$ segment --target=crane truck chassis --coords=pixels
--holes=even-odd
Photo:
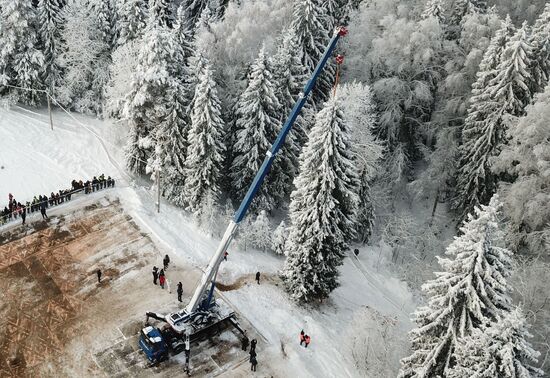
[[[233,219],[228,226],[197,287],[188,305],[180,311],[166,315],[153,312],[146,312],[146,327],[140,331],[139,346],[152,363],[157,363],[168,358],[171,353],[175,354],[185,351],[186,355],[186,370],[189,374],[190,343],[202,337],[207,337],[218,331],[228,323],[244,334],[231,307],[221,298],[214,298],[215,285],[217,273],[225,251],[227,250],[238,228],[271,166],[313,88],[316,81],[332,54],[339,39],[347,34],[347,29],[343,27],[337,27],[310,79],[305,86],[286,121],[266,156],[238,209]],[[151,327],[148,323],[150,317],[166,324],[161,328]],[[336,64],[342,64],[342,57],[338,55]]]

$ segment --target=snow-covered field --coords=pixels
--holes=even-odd
[[[277,273],[282,266],[283,259],[270,253],[251,250],[243,251],[234,246],[230,251],[229,260],[222,264],[220,278],[224,284],[240,283],[223,294],[238,310],[265,338],[268,345],[267,350],[258,350],[258,375],[262,375],[262,364],[274,376],[325,377],[365,377],[365,371],[360,370],[362,354],[360,350],[353,350],[356,335],[368,340],[379,340],[379,336],[365,337],[365,332],[377,332],[377,329],[362,329],[352,320],[366,311],[374,310],[395,319],[396,327],[402,335],[412,326],[408,314],[416,307],[413,298],[406,286],[381,268],[374,272],[371,262],[379,252],[373,248],[362,248],[358,258],[348,257],[341,268],[341,285],[325,303],[314,307],[297,305],[290,300],[282,289]],[[123,170],[120,126],[75,114],[76,120],[59,111],[54,112],[54,130],[50,131],[47,113],[43,111],[31,111],[17,106],[10,109],[0,108],[0,183],[0,198],[7,199],[10,192],[20,201],[30,200],[34,194],[47,193],[68,187],[72,178],[85,179],[102,173],[116,177],[118,184],[114,194],[120,198],[124,210],[134,218],[143,232],[147,233],[162,251],[183,258],[196,267],[205,267],[218,241],[206,235],[197,228],[188,214],[180,209],[162,202],[160,215],[156,213],[153,193],[147,188],[136,184]],[[312,343],[307,350],[299,347],[298,336],[301,328],[311,335]],[[266,280],[260,285],[254,284],[252,276],[256,271],[261,271]],[[383,348],[383,345],[364,345],[363,348]]]

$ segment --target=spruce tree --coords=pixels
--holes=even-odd
[[[161,118],[161,122],[155,128],[154,138],[156,143],[155,153],[161,172],[161,179],[162,195],[177,205],[182,206],[184,205],[183,195],[184,191],[184,185],[186,174],[184,167],[186,152],[186,140],[188,129],[188,123],[185,104],[181,102],[187,95],[184,87],[174,80],[168,89],[166,95],[165,115]]]
[[[283,255],[285,250],[285,246],[288,236],[288,231],[287,226],[285,221],[283,220],[278,226],[273,233],[273,236],[271,242],[271,248],[275,253],[279,255]]]
[[[295,40],[295,34],[292,29],[283,31],[276,53],[271,58],[271,64],[276,97],[279,101],[280,106],[278,112],[281,125],[287,120],[296,101],[307,79],[304,68],[302,64]],[[292,182],[297,172],[299,151],[306,139],[306,134],[303,127],[304,121],[303,117],[299,115],[287,137],[279,155],[280,162],[282,171],[286,173],[282,178],[286,180],[283,184],[284,192],[283,197],[287,197],[290,193],[292,189]]]
[[[338,286],[338,266],[343,262],[344,252],[355,235],[355,213],[358,199],[357,194],[358,180],[355,163],[351,150],[350,131],[344,120],[341,103],[337,98],[332,97],[317,115],[315,124],[309,135],[309,139],[300,158],[300,170],[295,182],[296,190],[291,194],[289,238],[285,244],[286,259],[283,272],[283,277],[286,289],[294,300],[301,302],[309,302],[313,300],[327,298],[330,292]]]
[[[486,329],[475,329],[470,336],[465,337],[457,344],[456,353],[456,359],[457,365],[452,368],[448,374],[448,378],[483,377],[515,378],[519,377],[528,378],[544,377],[544,372],[534,366],[540,353],[534,350],[527,339],[531,336],[527,329],[526,319],[520,307],[511,312],[505,314],[499,322],[491,323]]]
[[[191,127],[188,138],[189,144],[188,154],[185,165],[187,176],[183,193],[187,209],[196,215],[200,215],[208,197],[211,196],[213,200],[217,202],[220,191],[220,181],[225,147],[224,142],[224,123],[221,117],[221,107],[217,92],[216,84],[213,78],[213,72],[207,63],[200,75],[193,102],[191,118]]]
[[[179,7],[184,7],[187,13],[187,17],[192,25],[196,24],[204,10],[208,8],[208,4],[210,0],[184,0]]]
[[[171,27],[172,23],[171,0],[150,0],[149,3],[149,13],[152,18],[159,26],[164,27]]]
[[[295,2],[293,15],[291,26],[296,34],[296,41],[298,48],[297,52],[301,55],[303,65],[307,70],[307,76],[311,75],[320,60],[333,31],[328,29],[329,25],[327,11],[323,5],[322,0],[299,0]],[[312,98],[314,103],[320,105],[327,100],[334,82],[335,72],[334,63],[329,61],[325,67],[323,72],[319,77],[313,90],[313,94]]]
[[[24,88],[43,90],[42,76],[45,59],[43,54],[39,49],[39,42],[36,10],[29,1],[21,0],[1,0],[0,5],[0,85],[11,85]],[[31,105],[38,105],[43,99],[43,94],[38,92],[11,88],[6,88],[7,91],[11,92],[16,100]]]
[[[266,211],[262,210],[257,216],[253,223],[252,221],[251,228],[252,238],[251,243],[255,248],[264,252],[271,247],[272,241],[272,231],[270,223]]]
[[[508,16],[501,29],[497,32],[485,54],[480,66],[476,82],[472,86],[472,95],[462,134],[463,143],[459,150],[460,158],[457,174],[457,184],[456,195],[453,201],[454,208],[460,211],[461,219],[465,219],[467,214],[477,205],[487,203],[496,190],[497,177],[490,172],[489,165],[489,160],[498,153],[498,149],[504,140],[505,129],[502,123],[505,108],[500,104],[494,101],[491,95],[492,88],[490,84],[496,79],[504,52],[515,30]]]
[[[44,83],[50,92],[53,93],[54,88],[61,83],[62,71],[59,60],[62,50],[61,29],[63,23],[59,0],[41,0],[38,6],[40,31],[40,35],[43,47],[44,61],[45,65],[44,70]]]
[[[239,201],[243,198],[264,160],[268,150],[275,139],[280,128],[280,123],[277,112],[280,106],[275,94],[275,89],[272,75],[269,68],[265,48],[262,48],[252,66],[249,81],[247,87],[240,97],[236,105],[235,140],[233,147],[233,153],[234,157],[231,166],[231,174],[233,194],[235,200]],[[281,201],[278,196],[285,192],[284,184],[289,181],[283,176],[287,173],[281,170],[280,160],[278,156],[272,167],[266,183],[260,187],[252,205],[253,209],[258,209],[270,211]]]
[[[528,39],[528,26],[526,21],[522,26],[510,40],[503,51],[501,56],[500,63],[497,69],[497,74],[495,78],[489,82],[490,89],[489,93],[492,100],[503,105],[505,112],[514,116],[518,116],[523,115],[525,106],[531,102],[532,96],[530,89],[533,78],[530,71],[531,63],[532,48],[529,44]]]
[[[116,27],[117,23],[116,16],[116,12],[114,6],[110,0],[89,0],[88,4],[90,9],[90,16],[96,20],[99,34],[102,41],[109,49],[104,53],[109,54],[114,46],[117,38],[117,31]]]
[[[146,173],[146,161],[155,161],[159,158],[154,154],[153,147],[155,140],[155,128],[162,123],[171,111],[168,105],[173,102],[174,90],[180,84],[179,80],[183,54],[176,42],[175,37],[167,28],[159,25],[153,13],[149,18],[149,22],[144,37],[144,42],[139,54],[137,66],[135,71],[131,89],[124,108],[125,115],[128,119],[130,130],[130,136],[126,149],[127,166],[130,171],[141,174]],[[176,93],[182,92],[176,89]]]
[[[422,19],[427,19],[433,17],[437,19],[441,24],[445,24],[445,17],[443,5],[441,0],[429,0],[426,5],[424,10],[422,14]]]
[[[536,21],[534,25],[529,39],[529,43],[532,47],[533,51],[530,71],[533,73],[533,80],[531,90],[534,93],[543,91],[548,81],[550,73],[550,3],[547,3],[543,11]]]
[[[475,329],[483,329],[487,323],[499,321],[503,312],[508,312],[510,308],[509,287],[505,279],[511,272],[511,252],[500,246],[503,234],[499,229],[498,213],[502,205],[495,195],[489,205],[475,209],[476,217],[470,215],[468,220],[461,229],[461,235],[450,244],[445,253],[448,257],[438,258],[438,262],[445,271],[436,273],[436,278],[424,284],[422,288],[428,297],[428,305],[418,308],[414,315],[417,328],[410,332],[413,354],[401,360],[402,366],[399,378],[447,376],[457,362],[456,348],[462,338],[472,335]]]
[[[141,38],[144,34],[147,23],[147,3],[143,0],[122,0],[117,2],[118,28],[118,34],[117,45],[121,46],[130,41]]]

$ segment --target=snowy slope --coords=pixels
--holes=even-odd
[[[259,351],[259,373],[262,364],[266,364],[275,376],[326,377],[360,377],[366,374],[357,369],[349,335],[365,331],[361,329],[351,329],[355,315],[368,307],[395,318],[402,333],[411,327],[408,315],[415,307],[412,296],[403,283],[384,272],[374,272],[367,262],[369,254],[376,253],[371,249],[362,249],[358,259],[349,256],[341,268],[341,285],[326,302],[317,307],[298,306],[290,301],[280,286],[277,272],[282,267],[283,259],[273,254],[250,250],[242,251],[234,246],[230,251],[229,260],[222,264],[220,275],[222,282],[228,284],[239,282],[238,289],[222,293],[257,329],[265,338],[269,346],[265,351]],[[56,126],[53,132],[49,129],[47,114],[42,111],[30,111],[16,106],[12,110],[0,109],[0,162],[5,168],[0,171],[0,198],[7,198],[8,191],[25,200],[37,192],[48,193],[69,183],[73,179],[103,173],[118,178],[120,185],[112,194],[119,197],[124,208],[165,252],[183,258],[198,268],[205,267],[217,243],[216,239],[204,235],[193,223],[187,213],[163,202],[160,215],[156,213],[153,196],[149,189],[136,184],[122,169],[119,129],[109,123],[81,116],[76,121],[59,111],[54,114]],[[312,337],[312,343],[307,350],[298,346],[298,334],[303,327]],[[254,284],[252,275],[257,271],[263,272],[264,280],[261,285]]]

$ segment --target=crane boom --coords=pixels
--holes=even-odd
[[[209,290],[207,302],[211,299],[215,283],[215,279],[225,251],[227,250],[237,230],[240,223],[245,216],[256,194],[264,180],[277,154],[284,143],[286,138],[297,118],[315,84],[316,81],[332,54],[340,37],[345,36],[348,31],[343,27],[339,27],[335,31],[321,59],[318,63],[310,79],[306,84],[303,91],[300,95],[289,116],[278,135],[270,150],[267,151],[266,156],[262,164],[239,207],[235,214],[234,218],[228,226],[215,252],[202,276],[200,284],[197,287],[191,300],[186,308],[187,314],[192,314],[198,309],[202,301],[204,294]]]

